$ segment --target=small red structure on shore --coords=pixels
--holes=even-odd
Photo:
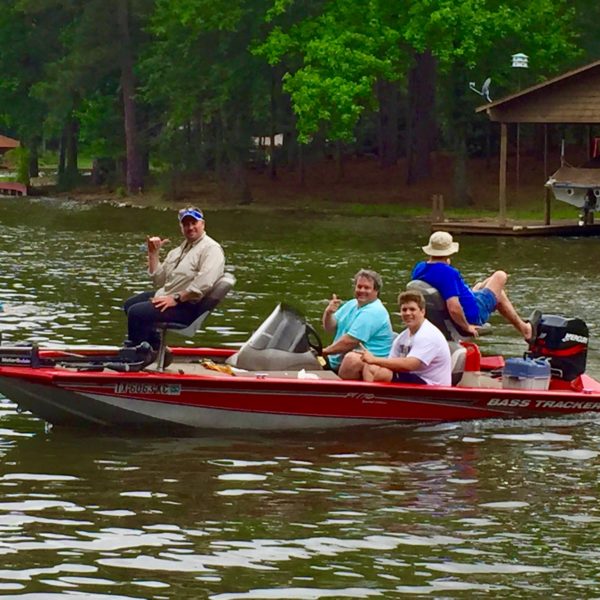
[[[0,195],[19,196],[27,195],[27,186],[21,183],[10,181],[4,181],[0,180]],[[0,156],[8,151],[18,147],[20,147],[20,142],[17,140],[0,134]]]
[[[19,182],[5,181],[0,180],[0,196],[23,196],[28,195],[27,186]]]
[[[0,134],[0,154],[4,154],[7,151],[15,148],[20,147],[20,142],[17,140]]]

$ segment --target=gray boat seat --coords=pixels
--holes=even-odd
[[[450,341],[452,342],[448,342],[451,356],[451,372],[452,376],[451,380],[453,386],[457,385],[463,376],[466,362],[467,353],[467,349],[459,343]]]
[[[316,371],[322,369],[317,357],[317,353],[311,348],[309,340],[311,328],[307,324],[303,316],[292,307],[284,304],[279,304],[267,318],[237,352],[225,361],[231,366],[250,371],[298,371],[302,369]]]
[[[426,304],[426,316],[444,335],[447,340],[457,342],[463,340],[472,339],[471,335],[456,324],[451,318],[445,302],[437,289],[424,281],[420,280],[412,280],[407,285],[407,290],[415,290],[421,292],[424,297]],[[491,332],[491,328],[487,323],[484,326],[478,329],[480,335]]]
[[[160,343],[158,355],[156,363],[158,371],[164,370],[166,347],[166,335],[167,331],[174,331],[181,335],[188,337],[193,337],[197,332],[209,314],[225,297],[233,287],[236,281],[234,275],[229,273],[224,273],[216,282],[208,294],[202,298],[198,306],[199,315],[193,322],[188,324],[184,323],[171,322],[165,323],[157,323],[156,326],[160,335]]]

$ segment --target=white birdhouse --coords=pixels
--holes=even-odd
[[[512,55],[512,68],[528,68],[528,58],[529,58],[526,54],[520,53]]]

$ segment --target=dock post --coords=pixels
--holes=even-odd
[[[444,217],[444,204],[443,195],[439,194],[432,194],[432,220],[435,222],[443,221]]]
[[[544,194],[544,225],[549,226],[551,223],[551,200],[550,191],[546,186]]]
[[[506,214],[507,210],[506,193],[507,158],[507,124],[503,122],[501,126],[500,155],[499,187],[499,222],[500,226],[506,226]]]
[[[549,188],[545,186],[544,201],[544,225],[548,226],[551,222],[551,197]],[[544,181],[547,182],[548,180],[548,131],[547,122],[544,125]]]

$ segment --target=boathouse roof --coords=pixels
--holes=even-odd
[[[0,134],[0,152],[12,149],[20,146],[20,142],[17,140]]]
[[[598,60],[553,78],[477,108],[476,113],[486,112],[491,121],[506,123],[554,123],[569,124],[580,123],[587,124],[600,123],[600,60]]]

